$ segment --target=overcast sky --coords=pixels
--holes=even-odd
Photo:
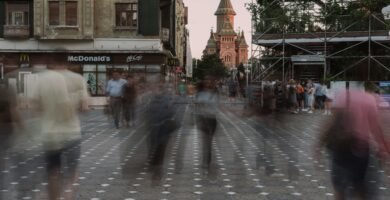
[[[184,0],[185,5],[189,8],[189,20],[188,27],[190,31],[190,42],[192,54],[193,58],[201,58],[203,51],[206,45],[210,35],[210,30],[212,26],[215,31],[216,23],[216,17],[214,14],[218,7],[220,0]],[[246,39],[249,46],[250,45],[251,35],[251,19],[250,14],[246,9],[244,4],[253,1],[251,0],[231,0],[234,8],[237,14],[235,17],[235,25],[234,29],[238,30],[240,26],[240,30],[244,30]]]

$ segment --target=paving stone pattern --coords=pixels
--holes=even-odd
[[[180,121],[182,127],[171,136],[164,161],[163,176],[158,185],[153,183],[148,159],[147,126],[140,117],[135,127],[116,129],[101,110],[92,111],[82,116],[83,141],[82,139],[78,178],[71,188],[63,188],[63,193],[76,192],[77,199],[86,200],[149,200],[153,199],[180,200],[188,199],[215,200],[237,199],[242,200],[262,199],[277,200],[321,200],[334,199],[329,177],[329,165],[326,154],[320,163],[314,161],[312,155],[312,146],[322,128],[323,122],[331,117],[318,114],[283,115],[255,117],[250,118],[239,115],[241,107],[234,104],[224,104],[225,110],[218,112],[218,129],[212,144],[212,159],[211,170],[204,171],[202,167],[202,145],[201,134],[197,127],[190,104],[178,103],[177,117]],[[0,190],[0,197],[5,200],[20,199],[47,199],[47,184],[44,154],[39,143],[27,140],[21,143],[18,151],[12,151],[2,155],[0,159],[4,159],[6,164],[0,173],[4,185]],[[390,179],[382,169],[377,167],[377,161],[373,158],[370,167],[370,178],[369,182],[372,199],[389,199],[390,189],[388,185]],[[383,120],[390,119],[389,111],[385,111]],[[137,116],[142,116],[142,108],[140,108]],[[389,124],[384,128],[389,133]],[[66,167],[61,172],[66,175]],[[75,151],[77,147],[68,150]]]

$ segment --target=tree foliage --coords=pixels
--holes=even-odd
[[[223,78],[227,76],[228,74],[227,68],[225,66],[222,61],[217,54],[208,55],[204,54],[206,55],[203,55],[201,60],[197,60],[196,67],[194,70],[194,78],[198,80],[202,80],[205,76],[209,75],[213,76],[217,78]]]
[[[253,3],[246,4],[248,10],[252,13],[253,19],[255,22],[255,31],[261,33],[271,33],[294,32],[298,33],[318,31],[339,31],[348,27],[352,30],[358,31],[366,29],[368,24],[367,16],[371,14],[376,14],[381,15],[381,9],[390,4],[390,0],[360,0],[356,1],[348,0],[287,0],[283,1],[279,0],[258,0]],[[384,24],[373,27],[374,29],[378,28]],[[383,15],[379,18],[383,19]]]

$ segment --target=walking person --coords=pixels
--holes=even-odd
[[[7,86],[5,82],[0,81],[0,159],[0,171],[4,171],[7,164],[7,160],[2,158],[6,158],[12,145],[14,136],[15,138],[15,133],[14,126],[16,125],[23,128],[23,124],[21,118],[17,109],[17,103],[16,92]],[[6,186],[10,183],[7,183],[5,177],[6,173],[0,173],[0,189],[6,189]],[[3,199],[2,194],[0,194],[0,199]]]
[[[228,83],[229,96],[230,102],[234,102],[237,94],[237,85],[236,81],[232,78],[233,79],[229,79],[227,85]]]
[[[296,93],[298,106],[298,110],[302,111],[306,111],[305,108],[305,90],[303,86],[304,85],[299,82],[298,83],[296,86]]]
[[[131,76],[131,75],[127,77],[127,82],[124,86],[123,84],[123,89],[122,94],[123,92],[122,105],[123,111],[122,111],[125,122],[125,127],[135,126],[135,119],[137,95],[136,83],[134,80],[133,76]]]
[[[67,192],[61,195],[61,189],[71,187],[77,179],[78,169],[78,162],[80,155],[81,131],[80,121],[77,112],[86,111],[88,107],[88,91],[83,77],[66,69],[64,65],[51,66],[50,70],[40,73],[33,99],[37,106],[37,110],[40,114],[41,120],[41,128],[43,136],[43,146],[46,152],[46,159],[48,175],[48,191],[49,199],[57,199],[61,197],[68,200],[75,199],[74,192]],[[61,169],[65,170],[61,173]]]
[[[113,117],[114,121],[115,128],[119,129],[120,114],[121,114],[122,107],[123,85],[124,85],[128,82],[127,81],[121,78],[121,74],[117,71],[113,71],[112,74],[112,79],[108,81],[106,88],[106,94],[109,98],[109,105],[111,109],[111,113]]]
[[[218,95],[214,77],[207,75],[203,81],[198,84],[198,92],[196,96],[196,119],[198,123],[200,129],[202,133],[203,153],[203,162],[202,166],[205,171],[209,177],[213,175],[211,166],[212,154],[212,142],[216,131],[217,125],[217,120],[216,115],[217,111]]]
[[[324,108],[324,101],[323,97],[324,99],[323,88],[323,82],[321,82],[316,84],[315,85],[315,103],[318,109],[321,110]]]
[[[155,77],[152,83],[148,83],[148,89],[152,91],[153,96],[152,96],[149,104],[146,110],[146,120],[148,127],[150,131],[149,138],[149,153],[150,163],[152,174],[152,183],[154,186],[159,184],[162,178],[163,166],[165,158],[165,152],[170,139],[171,135],[178,127],[175,120],[176,108],[174,104],[174,91],[172,87],[167,83],[160,81],[162,77]]]
[[[298,114],[299,110],[297,97],[296,82],[292,79],[291,79],[286,87],[287,89],[287,97],[289,104],[289,109],[291,113]]]
[[[380,123],[379,117],[379,113],[375,99],[375,97],[362,91],[350,90],[347,84],[347,90],[337,95],[335,117],[326,130],[321,135],[315,149],[315,157],[318,163],[320,157],[322,148],[326,147],[330,154],[331,164],[331,178],[335,193],[334,200],[343,200],[348,199],[349,188],[352,188],[353,195],[359,200],[366,200],[370,199],[368,195],[367,186],[368,181],[366,176],[370,159],[370,151],[377,149],[376,154],[381,156],[382,159],[389,158],[390,148],[386,141],[385,136]],[[371,146],[375,144],[376,147]]]
[[[326,115],[330,115],[332,114],[331,110],[332,104],[334,97],[334,95],[333,90],[331,90],[328,84],[326,85],[324,85],[323,89],[323,93],[325,97],[324,100],[325,98],[324,105],[324,113],[322,114]]]

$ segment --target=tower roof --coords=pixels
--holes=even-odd
[[[237,35],[233,28],[232,24],[227,20],[227,22],[226,20],[222,28],[219,33],[219,35]]]
[[[217,47],[216,42],[213,31],[211,29],[210,37],[207,43],[206,49],[207,48],[215,48]]]
[[[215,15],[236,15],[236,13],[233,8],[232,4],[230,0],[221,0],[218,8],[216,12],[215,11]]]
[[[247,48],[248,47],[248,43],[247,45],[245,37],[244,35],[244,32],[242,31],[240,39],[239,47],[243,47]]]

